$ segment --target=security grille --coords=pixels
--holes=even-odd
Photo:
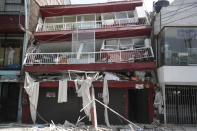
[[[197,87],[191,86],[167,86],[166,89],[165,93],[166,97],[166,113],[167,123],[178,124],[197,124]]]

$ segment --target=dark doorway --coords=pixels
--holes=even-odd
[[[128,90],[128,94],[129,104],[128,102],[129,108],[129,120],[134,121],[132,122],[143,123],[147,123],[149,122],[148,115],[148,90],[146,89],[139,90],[137,89],[130,89]]]
[[[0,90],[1,90],[0,93],[0,122],[6,123],[9,122],[16,122],[17,120],[18,103],[19,99],[19,85],[16,83],[1,83]]]

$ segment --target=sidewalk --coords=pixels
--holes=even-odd
[[[49,129],[53,129],[49,126],[40,124],[37,125],[25,124],[9,123],[11,124],[0,124],[0,131],[90,131],[92,129],[87,126],[85,126],[89,128],[88,130],[84,128],[72,128],[72,127],[65,129],[61,128],[59,125],[57,130],[55,128],[52,130]],[[157,127],[153,125],[143,125],[141,124],[139,125],[145,129],[142,131],[197,131],[197,125],[161,125]],[[127,126],[122,125],[124,126],[120,127],[122,126],[114,126],[110,129],[104,128],[101,130],[98,131],[131,131],[131,129]],[[102,125],[101,127],[103,127]]]

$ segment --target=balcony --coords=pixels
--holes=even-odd
[[[27,53],[24,61],[24,65],[50,65],[69,64],[82,64],[101,63],[125,63],[130,62],[147,61],[151,60],[154,56],[152,50],[152,48],[139,48],[137,49],[132,50],[128,50],[108,51],[93,52],[81,53],[75,53],[71,52],[59,53]]]
[[[117,27],[133,26],[138,25],[149,25],[149,24],[146,19],[140,20],[137,18],[125,18],[123,19],[108,20],[96,21],[86,21],[82,22],[64,23],[52,23],[38,24],[36,31],[37,32],[57,31],[69,30],[84,29],[101,29]]]

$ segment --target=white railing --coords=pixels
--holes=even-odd
[[[138,20],[138,18],[126,18],[122,19],[109,20],[95,21],[85,21],[81,22],[67,23],[52,23],[38,24],[37,27],[36,32],[54,31],[69,30],[82,29],[86,29],[103,28],[117,27],[126,26],[139,25],[147,25],[148,23],[146,19],[142,20]]]
[[[80,64],[99,63],[110,63],[114,62],[118,63],[127,62],[133,62],[138,61],[151,60],[154,56],[152,50],[152,48],[138,48],[140,49],[130,50],[126,50],[110,51],[90,52],[78,54],[73,52],[57,53],[27,53],[24,61],[24,65],[49,64]]]

